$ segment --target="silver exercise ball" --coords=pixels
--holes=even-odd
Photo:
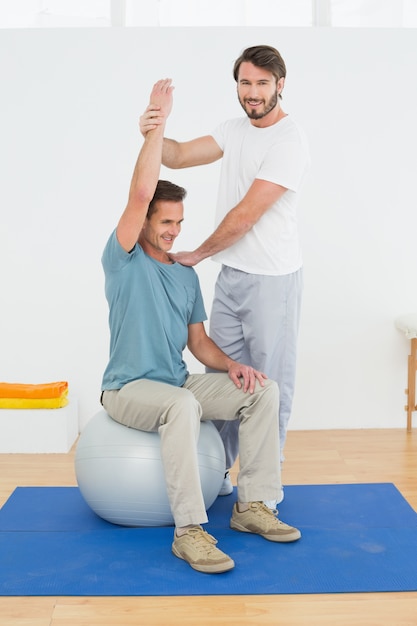
[[[103,408],[87,424],[80,436],[77,444],[75,458],[75,472],[81,494],[93,511],[102,518],[112,523],[130,527],[145,526],[166,526],[174,524],[168,499],[160,451],[160,439],[158,433],[141,431],[121,425],[110,418]],[[200,434],[198,444],[198,460],[202,490],[206,509],[210,507],[217,497],[224,478],[225,466],[225,451],[219,434],[212,422],[201,422]]]

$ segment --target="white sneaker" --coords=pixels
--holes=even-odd
[[[233,486],[229,473],[229,471],[226,471],[223,482],[218,495],[221,496],[225,496],[230,495],[233,491]]]
[[[277,505],[281,503],[284,499],[284,489],[282,486],[280,496],[278,500],[272,500],[264,501],[264,504],[269,508],[273,510],[275,510]]]

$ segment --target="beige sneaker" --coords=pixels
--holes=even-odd
[[[230,527],[235,530],[257,534],[270,541],[279,542],[290,542],[298,540],[302,535],[299,530],[286,524],[278,519],[277,515],[277,511],[273,511],[261,502],[250,502],[248,511],[240,512],[237,509],[237,504],[234,505],[233,510],[232,517],[230,521]]]
[[[208,573],[221,573],[229,570],[233,568],[235,564],[231,558],[216,547],[217,540],[209,534],[200,526],[191,528],[183,535],[179,537],[175,534],[172,549],[174,555],[188,562],[192,568],[198,571]]]

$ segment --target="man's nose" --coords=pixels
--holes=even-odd
[[[177,237],[181,229],[181,226],[178,226],[174,225],[170,227],[169,233],[172,237],[173,236]]]
[[[253,98],[257,98],[259,94],[258,93],[258,89],[257,85],[251,85],[248,90],[248,97]]]

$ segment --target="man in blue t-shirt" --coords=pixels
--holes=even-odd
[[[234,505],[230,524],[233,529],[258,534],[273,542],[287,542],[299,539],[300,531],[284,523],[262,501],[277,498],[281,485],[279,466],[277,410],[279,401],[278,386],[261,372],[233,360],[220,350],[204,331],[206,316],[197,275],[194,269],[172,261],[170,251],[181,229],[185,189],[167,181],[159,180],[165,123],[172,107],[172,87],[170,78],[156,82],[151,94],[151,103],[158,107],[159,124],[147,134],[137,160],[131,183],[127,205],[104,250],[102,261],[105,274],[106,297],[109,304],[110,356],[102,382],[102,404],[112,419],[129,427],[160,433],[161,454],[169,500],[175,524],[173,553],[199,571],[210,573],[224,572],[234,567],[234,560],[216,547],[216,540],[204,531],[201,524],[208,522],[200,482],[197,452],[200,420],[214,420],[221,414],[224,420],[239,420],[240,468],[238,479],[238,502]],[[220,373],[189,374],[182,353],[186,346],[202,364]]]

